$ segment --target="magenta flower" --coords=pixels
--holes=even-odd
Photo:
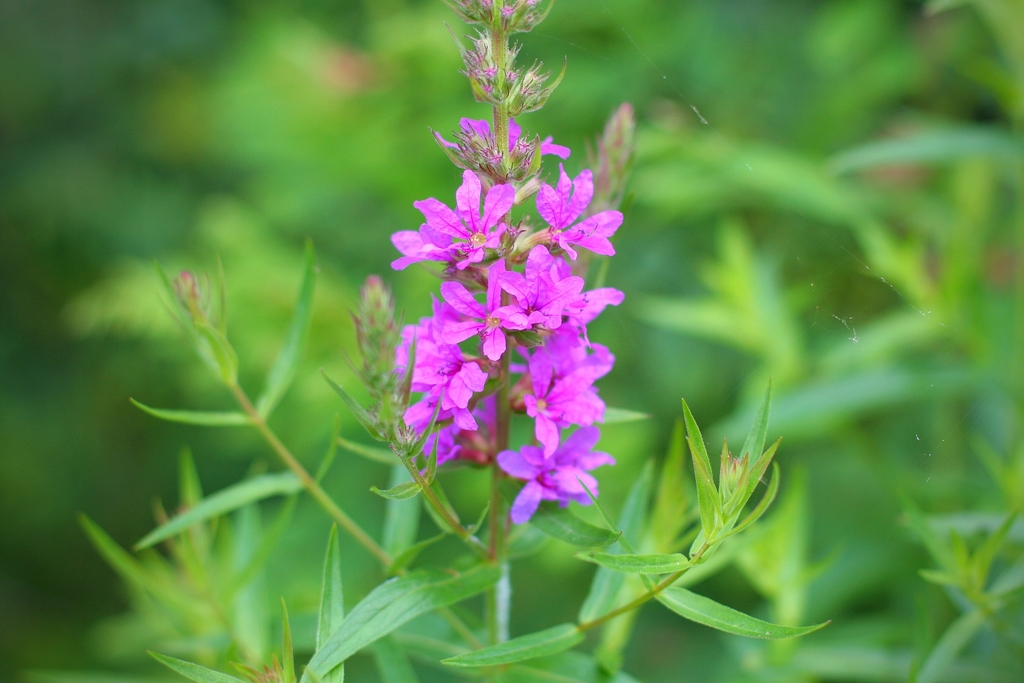
[[[601,465],[614,465],[616,460],[606,453],[592,451],[599,438],[599,431],[593,427],[582,427],[568,437],[564,443],[548,456],[542,449],[534,446],[523,446],[520,452],[504,451],[498,455],[499,466],[509,475],[527,482],[514,501],[511,511],[511,520],[517,524],[527,523],[533,515],[542,500],[556,500],[564,507],[573,499],[583,505],[589,505],[591,501],[583,485],[587,487],[594,496],[598,496],[598,482],[589,472]]]
[[[498,260],[488,269],[488,285],[485,305],[480,304],[462,283],[446,282],[441,285],[441,291],[445,300],[458,312],[476,320],[466,321],[455,321],[446,323],[442,331],[442,338],[446,343],[456,344],[476,335],[481,336],[483,352],[488,359],[497,361],[505,351],[507,346],[503,329],[523,329],[506,320],[500,313],[501,296],[500,279],[506,272],[505,262]]]
[[[593,177],[591,171],[585,169],[575,180],[571,180],[560,163],[560,179],[555,187],[544,184],[538,193],[536,204],[540,216],[549,224],[551,237],[574,261],[578,255],[571,245],[576,245],[602,255],[614,255],[615,251],[609,239],[622,223],[623,217],[620,212],[611,210],[601,212],[573,225],[590,204],[593,196]]]
[[[482,391],[488,377],[477,363],[466,360],[459,346],[442,341],[442,332],[444,325],[459,318],[457,312],[447,304],[435,301],[433,317],[422,319],[418,326],[408,325],[403,331],[403,342],[396,351],[396,369],[403,372],[409,361],[409,350],[415,337],[416,349],[411,387],[413,391],[427,393],[423,400],[407,408],[404,418],[407,424],[421,431],[428,426],[439,401],[441,409],[438,419],[442,420],[452,418],[462,429],[477,429],[477,424],[467,407],[474,393]]]
[[[604,348],[601,354],[593,354],[582,359],[542,347],[536,350],[529,359],[529,371],[533,392],[523,396],[527,414],[535,419],[535,435],[544,448],[544,453],[549,456],[557,449],[560,438],[560,429],[572,425],[590,425],[604,418],[605,405],[591,385],[609,371],[615,358]],[[553,339],[561,335],[553,335]]]
[[[501,221],[515,203],[515,187],[506,184],[496,185],[488,191],[483,201],[483,212],[480,207],[482,185],[474,172],[468,170],[463,173],[463,183],[456,193],[456,212],[434,197],[413,203],[423,214],[427,221],[418,234],[407,231],[396,234],[391,240],[407,258],[395,261],[394,267],[400,268],[419,260],[453,260],[458,254],[465,257],[456,264],[460,270],[483,260],[486,248],[498,248],[505,226]],[[465,241],[452,244],[452,239]]]
[[[524,274],[509,271],[499,277],[501,288],[516,297],[516,303],[499,309],[494,313],[501,319],[507,321],[509,329],[528,329],[535,325],[543,325],[554,330],[561,325],[563,312],[579,293],[584,285],[584,280],[576,276],[564,276],[558,265],[559,259],[553,258],[545,247],[538,245],[533,248],[528,256]]]
[[[479,138],[489,147],[494,147],[494,139],[489,122],[485,120],[475,120],[463,117],[459,122],[464,135],[474,135]],[[571,150],[567,147],[559,145],[553,143],[553,137],[549,136],[541,142],[541,155],[553,155],[565,160],[571,155]],[[509,123],[509,150],[513,151],[519,142],[522,135],[522,127],[512,118]],[[451,148],[457,148],[458,144],[446,140],[438,134],[436,134],[438,140],[445,146]]]

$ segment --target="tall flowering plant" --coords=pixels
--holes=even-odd
[[[800,636],[822,626],[777,625],[748,616],[674,584],[762,516],[779,490],[778,466],[760,502],[746,509],[773,460],[779,442],[765,449],[771,392],[767,392],[738,458],[724,444],[716,481],[703,438],[687,405],[656,483],[650,465],[634,484],[617,521],[601,505],[593,471],[616,461],[598,448],[601,425],[610,415],[595,383],[614,369],[614,353],[589,336],[587,326],[608,307],[622,304],[624,293],[589,280],[588,265],[616,254],[612,240],[624,219],[619,209],[632,159],[634,121],[628,104],[614,113],[591,155],[592,168],[571,176],[564,167],[571,150],[523,129],[516,118],[543,107],[557,84],[538,64],[522,69],[509,36],[534,29],[549,11],[537,0],[450,0],[451,8],[477,32],[461,50],[472,92],[492,109],[490,121],[463,119],[450,140],[438,135],[437,144],[463,173],[452,202],[430,197],[413,203],[424,219],[418,229],[395,232],[396,271],[418,264],[433,270],[441,279],[429,316],[406,326],[396,321],[393,298],[380,277],[369,278],[354,316],[360,357],[353,369],[370,397],[368,405],[326,378],[371,437],[388,445],[386,450],[348,441],[335,430],[330,451],[311,474],[267,422],[295,376],[309,330],[316,269],[310,245],[295,317],[260,395],[253,401],[238,382],[238,359],[228,337],[223,286],[187,272],[173,281],[161,272],[168,304],[197,353],[238,402],[239,411],[214,413],[138,407],[161,419],[206,426],[250,426],[258,431],[288,471],[255,476],[204,499],[190,459],[183,459],[182,510],[138,542],[138,551],[166,543],[171,561],[149,552],[145,564],[134,559],[86,518],[82,523],[99,550],[140,592],[169,611],[175,629],[188,624],[181,643],[199,643],[195,655],[209,657],[210,630],[226,637],[212,664],[228,664],[254,683],[343,683],[347,658],[366,648],[374,653],[385,681],[416,681],[407,657],[475,671],[489,680],[634,681],[620,670],[636,609],[653,600],[692,621],[745,637],[770,639]],[[296,673],[290,623],[282,605],[282,647],[270,659],[254,633],[251,594],[262,563],[273,551],[273,539],[252,539],[257,502],[276,495],[290,496],[274,529],[284,534],[297,494],[303,490],[337,523],[328,543],[314,644],[303,674]],[[510,560],[536,550],[545,534],[580,548],[576,558],[599,566],[576,621],[510,639]],[[372,490],[388,500],[382,540],[362,528],[322,485],[340,447],[392,466],[390,488]],[[338,527],[375,556],[388,578],[345,613]],[[459,460],[490,472],[490,503],[467,523],[449,501],[437,472]],[[197,683],[245,683],[241,679],[188,661],[155,653],[157,660]],[[418,567],[419,552],[448,535],[462,540],[466,551],[441,568]],[[450,609],[453,604],[484,594],[483,619]],[[428,512],[441,534],[417,541],[420,509]],[[602,634],[593,655],[572,651],[595,628]],[[695,497],[682,478],[686,444],[694,466]],[[571,503],[596,507],[600,526],[577,517]],[[524,442],[511,442],[512,419],[530,422]],[[228,512],[239,517],[236,525],[211,524]],[[545,156],[559,159],[557,173],[544,163]]]

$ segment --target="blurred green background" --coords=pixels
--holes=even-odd
[[[524,38],[523,57],[569,67],[548,107],[521,123],[574,149],[570,172],[586,164],[585,146],[619,102],[633,102],[640,124],[632,198],[607,278],[628,297],[590,329],[619,359],[600,387],[609,405],[651,413],[650,421],[608,426],[602,444],[621,464],[601,473],[602,494],[616,510],[644,461],[661,457],[684,396],[713,439],[744,434],[751,404],[770,375],[778,392],[771,436],[783,436],[784,489],[775,537],[744,550],[701,590],[730,605],[804,623],[834,619],[823,633],[771,652],[691,625],[655,605],[645,608],[625,668],[643,681],[904,680],[965,605],[916,573],[935,563],[900,521],[906,498],[970,538],[1024,502],[1024,456],[1018,436],[1024,347],[1022,114],[1024,104],[1024,8],[1018,0],[985,0],[941,12],[895,0],[559,0],[546,23]],[[207,492],[235,482],[255,467],[277,467],[263,443],[244,429],[209,430],[157,422],[129,405],[129,396],[158,407],[228,409],[231,400],[205,375],[160,304],[151,263],[213,271],[219,255],[227,272],[231,337],[242,357],[242,383],[256,386],[279,350],[299,285],[303,241],[313,238],[321,266],[310,350],[303,372],[273,420],[283,439],[309,464],[326,449],[338,404],[315,370],[350,379],[342,354],[355,344],[349,310],[366,275],[385,274],[409,320],[425,313],[434,281],[423,271],[390,272],[390,233],[419,225],[414,199],[450,196],[460,178],[430,136],[488,111],[473,101],[446,25],[458,20],[437,0],[3,0],[0,17],[0,678],[12,680],[35,668],[152,672],[142,653],[154,644],[118,615],[128,608],[125,588],[87,542],[74,517],[83,510],[127,547],[153,527],[153,499],[176,504],[178,451],[190,445]],[[554,542],[539,555],[514,565],[514,634],[572,619],[593,570]],[[271,595],[285,595],[298,613],[314,609],[327,519],[305,500],[267,568]],[[936,680],[1021,681],[1021,615],[1010,610],[1002,630],[983,629],[962,648],[963,670]],[[366,489],[386,483],[388,468],[346,455],[325,483],[368,529],[379,531],[383,504]],[[346,578],[353,601],[380,580],[371,559],[345,538]],[[449,475],[466,510],[484,500],[483,481],[464,469]],[[999,561],[1011,567],[1024,536],[1016,525]],[[349,668],[351,681],[377,680],[362,656]],[[343,433],[365,439],[345,414]]]

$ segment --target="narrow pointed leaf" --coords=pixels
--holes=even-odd
[[[405,576],[387,581],[376,588],[354,608],[341,625],[319,649],[310,661],[307,670],[321,677],[339,665],[356,652],[378,640],[414,618],[438,608],[447,606],[481,593],[497,583],[501,571],[495,566],[479,565],[456,575],[442,571],[428,570],[415,571]]]
[[[196,683],[245,683],[243,680],[202,666],[194,663],[160,654],[150,651],[149,654],[158,662]]]
[[[104,530],[84,514],[80,514],[78,520],[95,548],[108,564],[127,581],[148,592],[164,602],[187,611],[191,606],[192,601],[163,579],[149,570],[146,566],[116,543]]]
[[[294,663],[294,652],[291,626],[286,604],[284,598],[281,598],[282,612],[282,651],[283,683],[296,683]]]
[[[688,556],[679,553],[671,554],[615,554],[591,551],[576,552],[576,557],[585,561],[594,563],[617,572],[633,574],[662,574],[673,573],[690,567]]]
[[[651,419],[651,415],[645,413],[629,410],[611,407],[606,407],[602,424],[623,423],[641,421]]]
[[[950,625],[939,639],[917,674],[916,683],[935,683],[944,679],[944,675],[955,661],[963,649],[969,645],[986,621],[986,617],[981,610],[975,609],[962,615],[954,621]]]
[[[220,491],[204,499],[197,505],[187,510],[151,532],[136,544],[136,549],[143,549],[179,534],[197,523],[220,516],[247,505],[273,496],[294,494],[302,490],[302,485],[295,475],[289,472],[263,475],[244,481]]]
[[[756,412],[754,420],[749,433],[738,456],[742,457],[746,453],[749,457],[751,462],[757,462],[764,450],[764,445],[766,441],[769,421],[771,401],[771,381],[769,381],[768,386]]]
[[[653,469],[649,462],[632,486],[618,519],[618,529],[622,530],[623,535],[618,544],[610,548],[609,553],[618,553],[622,551],[622,547],[640,538],[652,485]],[[580,609],[579,618],[581,622],[589,621],[612,609],[621,590],[624,579],[624,575],[608,569],[599,568],[595,573],[586,599]]]
[[[223,333],[208,322],[197,322],[195,327],[201,338],[206,344],[214,360],[221,379],[228,386],[234,385],[237,381],[238,363],[237,354]]]
[[[312,306],[316,275],[315,253],[310,240],[306,245],[303,278],[294,314],[282,349],[268,374],[265,388],[257,401],[257,411],[265,418],[273,411],[294,379],[308,339],[312,315]]]
[[[344,618],[345,611],[344,607],[340,549],[337,541],[338,533],[336,525],[331,528],[324,564],[321,597],[316,638],[317,651],[324,646],[332,633],[337,630]]]
[[[448,534],[442,533],[414,544],[406,548],[400,553],[394,556],[394,560],[388,570],[389,575],[396,575],[400,573],[410,565],[418,556],[422,551],[446,537]]]
[[[502,665],[559,653],[569,649],[582,642],[585,637],[574,624],[563,624],[542,631],[515,638],[509,641],[443,660],[442,663],[458,667],[481,667]]]
[[[545,533],[555,538],[579,547],[602,547],[614,543],[619,537],[619,533],[595,526],[579,518],[568,508],[561,508],[556,504],[548,502],[543,502],[531,520],[531,524]]]
[[[342,447],[351,452],[374,462],[390,465],[394,465],[398,459],[396,455],[387,449],[378,448],[350,441],[340,436],[336,439]]]
[[[200,502],[203,496],[201,484],[192,453],[188,448],[184,448],[179,455],[179,505],[191,507]]]
[[[391,500],[406,500],[414,497],[421,491],[418,483],[414,482],[406,482],[390,489],[382,490],[375,486],[371,487],[371,491],[384,498]]]
[[[829,622],[803,627],[782,626],[766,622],[733,609],[708,598],[679,587],[670,587],[656,597],[659,601],[674,612],[691,621],[732,634],[751,638],[766,639],[782,639],[805,635],[825,627]]]
[[[342,386],[335,382],[322,371],[321,372],[325,379],[331,387],[339,396],[348,407],[354,416],[373,438],[381,441],[385,440],[383,435],[376,426],[373,419],[370,415]]]
[[[710,460],[702,436],[694,418],[685,400],[682,401],[688,442],[693,460],[702,527],[705,537],[710,538],[714,532],[717,524],[717,512],[721,507],[721,503],[717,489],[714,482]]]
[[[252,424],[250,419],[244,413],[228,411],[221,412],[215,411],[203,411],[169,410],[149,407],[133,399],[129,399],[136,407],[153,416],[167,421],[202,426],[220,427],[225,426],[243,426]]]

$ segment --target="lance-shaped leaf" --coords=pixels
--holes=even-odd
[[[196,321],[195,327],[200,337],[205,343],[208,348],[208,352],[213,359],[222,381],[228,386],[232,386],[237,382],[238,364],[237,354],[222,331],[207,322]]]
[[[282,610],[282,655],[283,679],[282,683],[296,683],[294,660],[294,651],[292,634],[290,620],[285,600],[282,596],[281,600]]]
[[[723,536],[722,539],[739,533],[745,530],[760,518],[774,501],[778,493],[780,482],[780,469],[777,463],[773,463],[773,474],[765,494],[754,510],[735,527]]]
[[[340,627],[345,615],[341,569],[341,556],[337,538],[338,534],[336,524],[331,528],[324,564],[321,597],[316,636],[316,647],[318,651],[327,643],[331,635]],[[344,683],[344,666],[342,665],[328,673],[323,679],[324,683]]]
[[[375,486],[371,486],[371,491],[384,498],[391,500],[406,500],[415,497],[420,491],[420,487],[418,483],[414,482],[407,482],[386,490],[382,490]]]
[[[583,641],[585,637],[575,624],[563,624],[542,631],[515,638],[509,641],[443,660],[442,663],[458,667],[481,667],[502,665],[559,653],[569,649]]]
[[[220,516],[237,509],[272,496],[293,494],[302,490],[302,484],[295,475],[289,472],[268,474],[244,481],[220,491],[204,499],[198,504],[175,517],[151,532],[136,544],[136,549],[143,549],[179,534],[197,523]]]
[[[602,547],[614,543],[619,537],[619,533],[593,525],[579,518],[568,508],[563,508],[554,503],[547,501],[541,504],[531,521],[535,527],[555,538],[578,547]]]
[[[334,391],[341,397],[355,417],[371,436],[380,441],[384,441],[385,437],[378,428],[372,416],[340,385],[335,382],[321,370],[322,375]]]
[[[302,283],[294,314],[287,333],[283,347],[268,374],[265,388],[257,400],[256,407],[261,416],[265,418],[273,411],[294,379],[307,343],[312,316],[312,306],[316,275],[315,253],[311,241],[307,241]]]
[[[319,649],[310,661],[307,669],[321,678],[356,652],[378,640],[414,618],[441,607],[445,607],[478,594],[493,586],[500,578],[500,568],[487,565],[479,565],[457,575],[435,570],[420,570],[399,578],[389,580],[376,588],[354,608],[341,625]]]
[[[768,386],[760,404],[757,409],[753,423],[739,455],[741,457],[745,454],[749,456],[751,462],[756,462],[762,454],[766,440],[769,421],[771,398],[771,381],[769,380]]]
[[[632,486],[618,518],[618,529],[622,529],[623,535],[618,544],[610,549],[611,553],[621,552],[621,546],[626,544],[631,546],[630,540],[638,540],[641,534],[645,514],[652,484],[652,467],[649,462]],[[623,585],[624,575],[602,568],[596,571],[587,596],[580,610],[579,617],[580,622],[589,621],[612,609]]]
[[[400,573],[410,565],[419,555],[422,551],[446,537],[446,533],[442,533],[414,544],[406,548],[401,552],[394,556],[394,560],[388,570],[389,575],[396,575]]]
[[[383,464],[392,465],[397,462],[397,456],[392,452],[386,449],[374,447],[350,441],[340,436],[336,440],[342,447],[351,452],[374,462],[378,462]]]
[[[781,444],[782,438],[780,437],[752,466],[746,486],[746,491],[744,501],[744,505],[752,494],[758,484],[764,476],[768,468],[773,462],[773,460]]]
[[[688,442],[694,466],[701,520],[703,533],[705,538],[711,538],[716,530],[717,521],[720,516],[721,504],[719,494],[714,481],[709,457],[699,428],[685,400],[682,401]]]
[[[603,424],[622,423],[641,421],[650,419],[652,415],[635,411],[611,407],[606,407],[602,422]]]
[[[132,405],[153,416],[167,421],[202,426],[220,427],[225,426],[243,426],[252,424],[248,416],[241,412],[225,411],[203,411],[169,410],[150,407],[131,398]]]
[[[241,679],[210,669],[194,663],[160,654],[150,651],[149,654],[158,662],[196,683],[246,683]]]
[[[974,609],[962,615],[954,621],[950,625],[939,639],[918,672],[915,683],[934,683],[943,679],[943,675],[955,661],[961,652],[974,638],[985,623],[987,618],[982,610]]]
[[[576,557],[585,561],[591,562],[618,572],[634,574],[664,574],[677,572],[690,567],[690,562],[687,556],[679,553],[671,554],[616,554],[593,551],[576,552]]]
[[[161,601],[187,612],[193,607],[193,601],[168,582],[163,575],[152,571],[120,546],[100,527],[84,514],[79,514],[80,523],[96,550],[123,579],[150,593]]]
[[[683,588],[673,586],[658,594],[657,599],[674,612],[691,621],[732,634],[756,639],[782,639],[800,636],[819,630],[831,622],[803,627],[794,627],[777,625],[755,618]]]

